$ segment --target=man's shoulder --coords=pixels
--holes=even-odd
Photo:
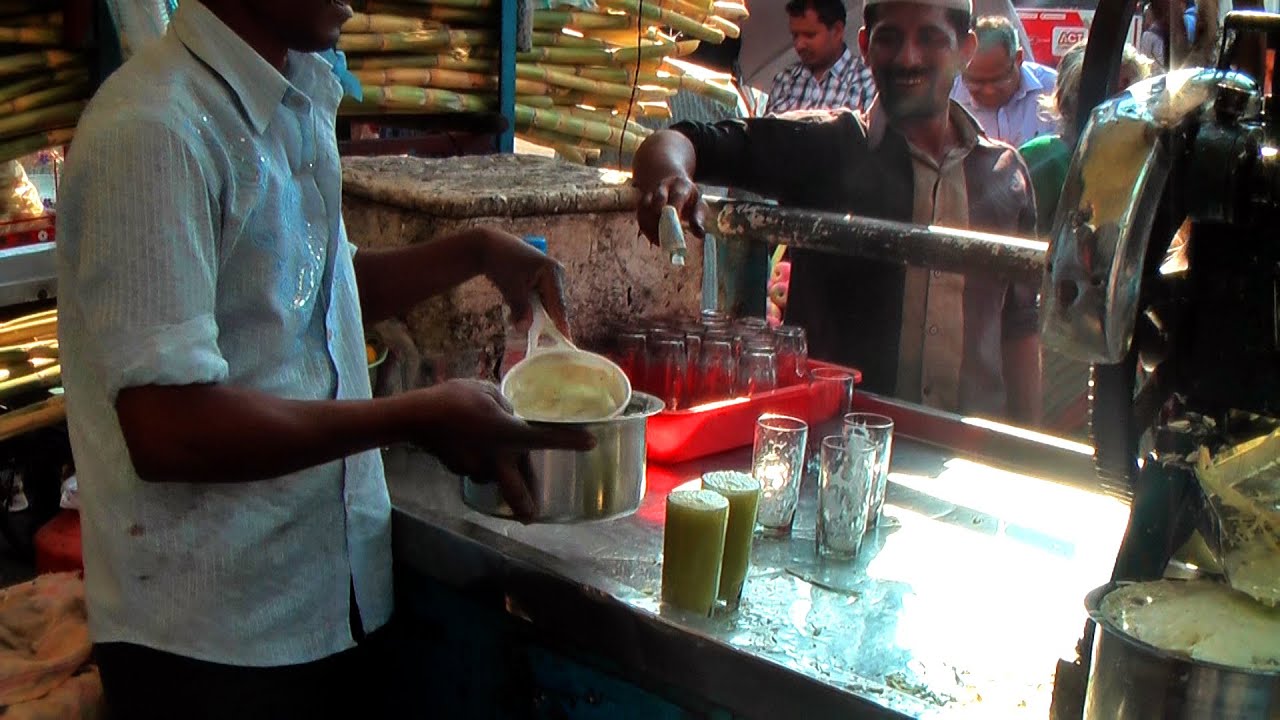
[[[106,79],[87,107],[77,127],[77,139],[89,139],[102,132],[117,136],[130,133],[140,133],[159,128],[183,135],[196,133],[197,120],[217,100],[213,97],[223,88],[216,77],[187,53],[181,45],[166,37],[148,44]]]
[[[1031,62],[1024,62],[1023,67],[1037,80],[1041,87],[1038,92],[1046,94],[1050,94],[1054,92],[1058,74],[1056,69],[1049,66]]]

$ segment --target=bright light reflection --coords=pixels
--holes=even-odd
[[[965,417],[960,420],[965,424],[1026,440],[1032,441],[1079,454],[1091,456],[1095,450],[1090,446],[1054,436],[1040,433],[1031,430],[976,417]]]
[[[580,38],[585,38],[584,34],[578,31],[571,28],[562,28],[561,32],[565,35]]]

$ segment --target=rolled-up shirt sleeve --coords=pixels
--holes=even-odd
[[[216,299],[219,248],[214,189],[209,184],[210,168],[202,164],[193,144],[161,121],[133,121],[99,126],[77,140],[70,152],[80,154],[73,174],[64,177],[59,219],[61,252],[60,281],[73,293],[76,319],[71,331],[83,334],[75,347],[88,354],[112,401],[123,388],[147,385],[179,385],[223,382],[228,377],[228,365],[219,350]]]
[[[714,123],[681,122],[670,128],[688,138],[696,150],[696,182],[730,187],[801,205],[819,187],[846,172],[845,163],[856,167],[865,161],[868,152],[863,128],[848,111],[796,111],[773,117],[727,120]]]

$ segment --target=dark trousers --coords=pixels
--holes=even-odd
[[[206,662],[127,643],[105,643],[94,645],[94,657],[99,667],[110,720],[170,720],[175,717],[193,720],[290,720],[294,718],[386,718],[395,716],[397,703],[391,694],[400,686],[393,678],[396,668],[392,639],[396,633],[389,624],[366,637],[354,648],[314,662],[289,666],[259,668],[235,666]]]

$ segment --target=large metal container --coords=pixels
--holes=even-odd
[[[663,410],[665,403],[653,396],[635,391],[626,410],[617,418],[581,425],[595,437],[597,444],[593,450],[585,453],[558,450],[536,451],[531,456],[535,477],[530,490],[539,510],[532,520],[536,522],[565,523],[606,519],[632,513],[637,510],[645,494],[647,419]],[[497,484],[482,484],[463,479],[463,498],[467,505],[481,512],[502,517],[512,517],[510,509],[502,499]]]
[[[1102,597],[1117,587],[1118,583],[1109,583],[1092,591],[1086,598],[1086,607],[1096,626],[1084,714],[1086,720],[1280,720],[1280,673],[1251,672],[1205,662],[1189,660],[1136,640],[1121,632],[1106,620],[1100,612]]]

